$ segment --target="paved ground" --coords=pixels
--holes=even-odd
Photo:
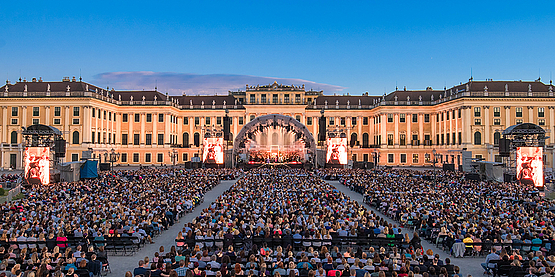
[[[180,219],[180,221],[175,224],[159,236],[154,239],[155,244],[147,244],[139,251],[132,256],[110,256],[109,260],[112,271],[112,273],[107,275],[110,277],[124,277],[126,271],[133,271],[134,268],[138,266],[139,259],[142,259],[147,256],[152,258],[162,244],[168,252],[171,246],[175,245],[175,239],[179,231],[183,228],[183,224],[190,222],[197,216],[200,215],[200,211],[206,208],[222,194],[232,186],[237,181],[235,180],[230,181],[223,181],[217,186],[205,194],[204,201],[191,212]]]
[[[422,245],[424,249],[432,249],[435,253],[439,253],[441,259],[445,259],[447,257],[451,258],[451,263],[460,267],[462,276],[465,276],[469,274],[473,276],[480,276],[484,273],[480,265],[484,260],[485,262],[485,257],[481,257],[475,258],[471,257],[459,258],[455,258],[451,256],[447,252],[443,251],[427,241],[423,240]],[[337,181],[325,181],[334,186],[340,191],[346,194],[352,199],[357,201],[360,203],[364,203],[362,195],[356,192],[352,191],[347,187],[341,184]],[[367,207],[373,210],[377,214],[381,217],[387,219],[387,221],[396,224],[398,224],[381,213],[368,205],[364,204]],[[403,227],[402,232],[404,234],[408,232],[412,238],[412,231]]]

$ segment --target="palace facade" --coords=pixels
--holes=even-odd
[[[490,161],[500,161],[498,145],[502,130],[512,125],[528,122],[541,126],[549,133],[555,126],[555,100],[552,83],[546,84],[540,81],[470,81],[442,90],[434,90],[429,87],[424,90],[397,90],[385,95],[324,95],[322,91],[306,90],[304,86],[274,84],[253,86],[247,85],[244,90],[231,91],[225,96],[171,96],[158,91],[123,91],[109,90],[78,80],[65,77],[62,81],[22,80],[13,84],[8,81],[0,89],[0,165],[4,168],[21,168],[24,143],[21,133],[22,126],[41,124],[53,126],[61,131],[68,144],[65,161],[75,161],[81,159],[84,151],[92,150],[95,155],[101,155],[113,149],[121,155],[117,165],[173,164],[172,156],[177,155],[176,163],[180,164],[200,156],[203,133],[210,128],[222,128],[226,110],[231,119],[231,134],[238,134],[243,126],[258,116],[269,114],[280,114],[290,116],[305,125],[317,140],[319,118],[322,110],[327,122],[327,128],[345,132],[349,141],[349,155],[352,161],[377,161],[379,165],[423,166],[433,164],[435,149],[438,165],[445,163],[461,164],[462,150],[472,151],[472,156]],[[551,136],[546,142],[545,159],[546,168],[553,168],[555,137]]]

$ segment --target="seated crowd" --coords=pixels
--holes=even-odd
[[[515,183],[503,183],[467,180],[460,173],[441,171],[426,171],[422,172],[404,169],[381,168],[375,170],[339,169],[323,170],[318,173],[323,176],[333,176],[339,179],[341,183],[363,194],[367,202],[403,225],[409,225],[419,230],[422,236],[450,251],[456,257],[479,254],[486,255],[491,251],[496,252],[500,259],[506,258],[509,265],[516,258],[514,271],[523,272],[532,267],[530,271],[548,273],[554,270],[555,252],[553,246],[555,242],[554,225],[555,215],[550,209],[555,202],[541,197],[534,187]]]
[[[107,264],[107,250],[110,245],[111,239],[126,238],[137,244],[152,242],[152,237],[175,223],[181,216],[190,211],[203,200],[204,193],[220,182],[221,176],[239,176],[240,171],[212,169],[200,169],[191,171],[149,168],[142,168],[138,170],[124,170],[104,173],[97,179],[68,183],[61,183],[48,186],[35,186],[27,189],[25,198],[0,205],[2,216],[0,220],[0,255],[2,259],[0,266],[0,276],[4,275],[9,277],[20,276],[58,276],[63,272],[72,275],[76,271],[80,277],[86,277],[90,274],[97,275],[100,266]],[[76,268],[72,273],[71,268]]]
[[[168,277],[217,276],[326,276],[333,277],[344,276],[373,277],[406,276],[453,276],[459,272],[447,258],[444,262],[437,256],[428,256],[413,250],[421,247],[417,239],[408,241],[408,236],[398,239],[410,245],[405,249],[397,248],[392,240],[400,235],[400,229],[384,220],[309,172],[299,169],[256,169],[249,172],[200,214],[193,222],[186,224],[176,239],[176,244],[167,254],[162,248],[151,257],[142,258],[133,272],[127,272],[126,277],[139,276],[145,277],[158,276]],[[370,245],[332,245],[332,237],[363,237],[391,238],[390,244],[376,249]],[[264,239],[260,244],[254,243],[257,237],[272,238],[272,247]]]

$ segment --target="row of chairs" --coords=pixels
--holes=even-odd
[[[389,249],[396,246],[399,249],[406,249],[410,246],[399,237],[393,238],[382,238],[358,237],[334,237],[331,239],[324,240],[314,239],[296,239],[286,240],[282,238],[268,238],[257,236],[247,238],[218,239],[205,239],[201,240],[193,239],[176,239],[176,244],[185,246],[186,245],[191,249],[196,243],[205,246],[212,247],[216,245],[222,245],[225,247],[233,245],[235,249],[241,249],[246,245],[251,245],[255,244],[259,246],[265,244],[271,248],[279,246],[285,247],[289,245],[293,246],[294,250],[298,250],[304,247],[319,247],[323,245],[336,246],[343,250],[347,247],[360,247],[366,251],[369,247],[374,247],[378,249],[382,247]]]

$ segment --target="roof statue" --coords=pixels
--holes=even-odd
[[[215,100],[213,100],[212,103],[213,107],[215,104]]]
[[[130,100],[132,102],[134,97],[132,96],[134,95],[131,95]]]
[[[505,92],[508,92],[509,90],[508,84],[505,84]]]
[[[154,101],[157,101],[157,96],[155,94],[154,99]]]
[[[201,101],[201,106],[204,106],[204,101]]]
[[[407,102],[410,102],[410,96],[407,96]]]
[[[5,92],[8,92],[8,85],[6,85],[5,88]]]
[[[421,103],[422,100],[422,96],[420,94],[419,96],[419,100]]]
[[[336,100],[336,105],[339,105],[339,102],[340,101]]]
[[[194,105],[193,104],[193,102],[191,98],[189,104],[190,102],[190,106]]]
[[[532,87],[530,83],[528,86],[528,92],[532,92]]]
[[[143,94],[142,99],[142,101],[145,101],[145,96]]]
[[[488,87],[487,86],[488,85],[484,86],[484,92],[488,92]]]
[[[358,105],[361,106],[361,101],[362,100],[358,99]],[[304,88],[304,85],[303,86]]]
[[[121,94],[118,95],[118,100],[121,101]]]
[[[28,87],[26,83],[24,86],[24,92],[27,92],[28,91]]]
[[[397,95],[394,97],[394,101],[397,102],[398,100],[398,96]]]
[[[86,84],[86,89],[85,89],[88,93],[89,90],[89,86],[90,85]]]
[[[67,85],[66,90],[68,92],[70,92],[70,87],[71,86]]]
[[[234,104],[235,105],[237,105],[237,99],[235,99]]]
[[[176,99],[176,104],[179,105],[179,99]]]
[[[47,92],[50,92],[51,89],[50,84],[47,84]]]
[[[549,88],[549,92],[553,92],[553,89],[551,85]]]
[[[434,101],[434,95],[432,93],[431,97],[431,101]]]
[[[327,106],[328,105],[328,101],[326,99],[325,101],[325,105]]]
[[[348,99],[347,101],[347,106],[351,105],[350,104],[350,101]]]
[[[226,101],[224,99],[223,104],[224,108],[226,105]]]

